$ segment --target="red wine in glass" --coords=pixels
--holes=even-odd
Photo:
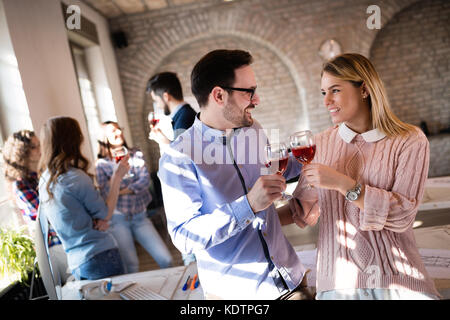
[[[278,162],[278,169],[277,174],[282,175],[285,171],[287,169],[288,161],[289,158],[287,156],[286,158],[280,159]]]
[[[114,158],[116,163],[119,163],[128,153],[128,149],[124,146],[123,146],[111,150],[112,155]],[[123,177],[124,179],[129,178],[133,176],[133,174],[129,172]]]
[[[266,168],[275,168],[277,175],[282,175],[287,168],[289,156],[287,148],[284,143],[274,143],[272,144],[268,144],[265,148],[267,160],[265,164]],[[292,199],[292,195],[282,192],[282,199],[287,200]]]
[[[115,156],[115,162],[118,163],[125,157],[123,156]]]
[[[315,155],[316,149],[316,145],[315,145],[312,132],[309,129],[304,131],[295,132],[295,133],[291,135],[289,139],[292,152],[298,162],[302,163],[304,165],[309,164],[313,159]],[[312,188],[308,183],[307,189]]]
[[[156,116],[154,112],[150,112],[148,116],[148,120],[149,124],[152,128],[158,124],[159,123],[159,119]]]
[[[292,147],[292,152],[294,156],[300,163],[305,164],[309,164],[313,159],[315,155],[316,148],[316,144],[311,146],[304,146],[293,148]]]
[[[287,167],[288,161],[289,158],[282,158],[284,159],[279,159],[275,160],[273,159],[265,163],[265,166],[268,168],[272,167],[277,168],[277,174],[282,175],[285,171]]]

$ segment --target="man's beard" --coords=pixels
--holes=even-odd
[[[233,102],[235,101],[229,101],[229,103],[224,107],[223,111],[223,115],[225,119],[232,123],[235,127],[235,128],[248,127],[252,125],[253,125],[253,119],[248,117],[245,111],[249,108],[255,108],[254,104],[250,104],[243,110],[242,110]]]
[[[164,109],[164,115],[170,115],[170,110],[167,104],[165,102],[164,106],[163,111]]]

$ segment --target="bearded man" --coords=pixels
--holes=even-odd
[[[306,270],[299,260],[294,250],[282,232],[280,221],[273,201],[280,199],[286,187],[285,177],[290,178],[299,175],[301,167],[291,155],[284,177],[276,174],[262,175],[265,161],[254,157],[261,154],[268,141],[259,123],[251,116],[260,101],[256,89],[256,80],[251,64],[253,59],[249,52],[238,50],[214,50],[200,59],[191,72],[191,88],[200,108],[193,125],[171,144],[168,151],[160,159],[159,172],[169,233],[175,246],[183,253],[194,253],[197,260],[198,274],[206,299],[312,299],[306,287]]]

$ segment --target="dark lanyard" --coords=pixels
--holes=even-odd
[[[260,229],[258,227],[258,233],[265,257],[268,262],[269,266],[269,273],[272,277],[275,284],[280,293],[284,292],[289,289],[283,278],[279,272],[276,268],[270,257],[270,255],[267,244],[264,238]],[[245,194],[247,195],[248,191],[245,184],[245,181],[239,168],[234,158],[231,147],[230,143],[227,143],[227,138],[226,135],[223,139],[223,144],[226,146],[233,161],[233,165],[238,175],[243,189]],[[231,141],[231,136],[230,139]]]

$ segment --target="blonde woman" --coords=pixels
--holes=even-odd
[[[292,215],[281,215],[282,222],[294,222],[302,228],[308,225],[315,225],[320,215],[317,266],[317,299],[438,299],[439,294],[425,268],[418,251],[413,232],[413,224],[423,193],[429,165],[429,144],[425,136],[418,128],[400,121],[391,111],[383,83],[369,60],[360,54],[343,54],[326,63],[323,68],[321,78],[321,91],[324,103],[335,126],[315,136],[317,151],[314,162],[304,167],[292,200],[289,205]]]

